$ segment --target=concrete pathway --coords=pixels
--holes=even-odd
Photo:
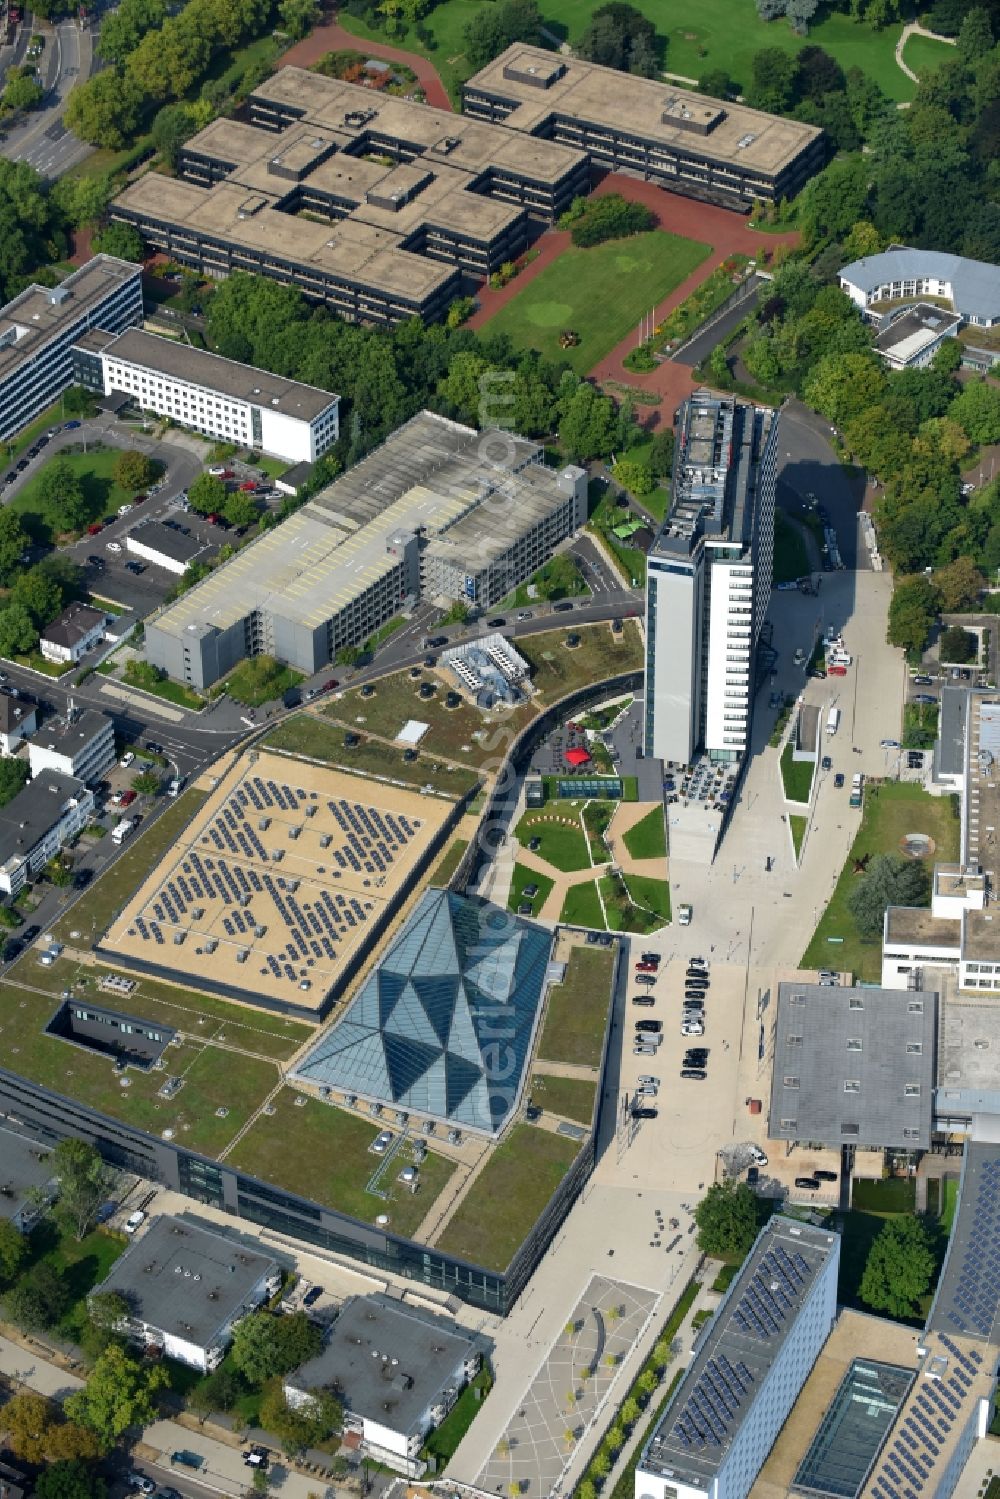
[[[918,35],[951,46],[956,45],[956,39],[936,33],[924,27],[918,23],[909,23],[904,26],[895,48],[895,60],[898,66],[908,78],[915,82],[919,82],[919,75],[903,61],[903,55],[906,43],[911,35]]]

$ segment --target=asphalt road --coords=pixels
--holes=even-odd
[[[840,553],[846,569],[868,566],[867,548],[859,541],[858,514],[863,497],[863,486],[853,482],[850,472],[839,462],[830,445],[831,431],[829,423],[796,401],[789,401],[781,410],[778,441],[779,447],[778,470],[779,502],[786,500],[789,492],[797,500],[803,500],[807,494],[814,493],[829,512],[831,523],[836,531]]]
[[[87,25],[68,18],[46,31],[46,44],[41,60],[46,95],[42,107],[29,115],[24,122],[9,133],[0,147],[0,154],[13,161],[25,161],[48,179],[58,177],[89,155],[92,149],[67,130],[62,118],[70,91],[79,80],[89,78],[93,65],[93,35]],[[26,38],[28,27],[23,23],[19,30]]]

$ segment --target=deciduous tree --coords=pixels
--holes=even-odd
[[[941,609],[946,612],[958,612],[973,608],[985,586],[985,579],[970,557],[960,556],[946,566],[936,570],[933,575],[933,582],[938,591]]]
[[[0,510],[0,585],[9,586],[21,566],[20,559],[30,540],[18,514],[11,507],[5,507]]]
[[[745,1183],[727,1180],[719,1183],[713,1183],[695,1210],[698,1246],[708,1255],[743,1258],[751,1247],[757,1232],[757,1197]]]
[[[104,1446],[110,1446],[130,1428],[149,1424],[157,1415],[156,1395],[169,1383],[169,1372],[162,1366],[145,1367],[117,1344],[111,1344],[98,1359],[83,1388],[66,1398],[64,1408],[70,1418],[95,1434]]]
[[[35,1484],[34,1491],[38,1499],[104,1499],[107,1491],[105,1482],[93,1465],[78,1459],[50,1462]]]
[[[108,1170],[96,1149],[85,1141],[70,1136],[59,1142],[53,1152],[52,1162],[54,1173],[58,1181],[58,1195],[55,1212],[73,1231],[78,1242],[83,1239],[93,1226],[100,1206],[106,1196],[110,1178]]]
[[[243,1319],[236,1328],[232,1348],[233,1366],[252,1384],[259,1385],[302,1364],[319,1352],[322,1342],[322,1335],[304,1313],[275,1317],[266,1312],[257,1312]]]
[[[895,1318],[912,1317],[919,1312],[921,1299],[930,1288],[936,1264],[936,1256],[929,1230],[924,1220],[915,1216],[900,1216],[887,1219],[869,1251],[859,1290],[860,1299],[876,1311],[883,1311]]]
[[[13,1281],[24,1264],[28,1251],[28,1242],[10,1220],[5,1219],[0,1222],[0,1283],[6,1285]]]

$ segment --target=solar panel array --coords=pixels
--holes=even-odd
[[[877,1499],[918,1499],[927,1492],[930,1476],[943,1448],[950,1440],[955,1423],[965,1418],[967,1397],[982,1363],[982,1356],[974,1349],[966,1356],[947,1335],[941,1335],[941,1343],[951,1357],[946,1377],[923,1377],[915,1388],[918,1392],[910,1403],[907,1415],[896,1425],[894,1438],[884,1457],[872,1490]]]
[[[722,1353],[710,1358],[674,1424],[672,1435],[686,1450],[721,1446],[726,1439],[730,1422],[737,1418],[745,1398],[749,1395],[755,1378],[743,1360],[734,1364]]]
[[[755,1273],[749,1282],[733,1314],[733,1320],[737,1328],[748,1337],[764,1341],[781,1332],[784,1321],[789,1312],[794,1312],[799,1291],[805,1285],[811,1274],[808,1264],[800,1253],[790,1255],[777,1243],[761,1260]]]
[[[330,863],[306,869],[311,899],[299,898],[300,878],[270,872],[284,860],[285,848],[273,846],[279,829],[295,842],[319,807],[319,794],[253,775],[235,790],[200,836],[202,851],[193,847],[153,897],[148,910],[128,927],[128,936],[163,946],[165,929],[172,930],[176,942],[205,920],[205,902],[221,902],[224,909],[221,924],[225,936],[241,950],[244,962],[254,942],[264,937],[277,918],[283,924],[285,943],[274,952],[265,954],[260,973],[276,980],[300,984],[318,962],[326,968],[337,960],[341,944],[353,940],[375,911],[375,901],[355,893],[350,884],[366,889],[383,886],[391,868],[404,854],[422,825],[420,820],[341,798],[324,803],[340,835],[323,834],[318,841]],[[260,833],[271,833],[274,811],[303,815],[303,824],[279,821],[266,848]],[[312,874],[350,882],[347,891],[315,886]],[[218,939],[208,938],[208,952],[215,951]]]
[[[1000,1305],[1000,1159],[982,1161],[974,1202],[971,1205],[972,1221],[964,1243],[958,1277],[945,1319],[964,1335],[990,1337]],[[964,1199],[971,1184],[967,1181],[963,1188]]]

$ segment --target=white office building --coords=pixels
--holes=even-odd
[[[746,1499],[836,1320],[840,1235],[775,1215],[764,1228],[712,1320],[702,1330],[691,1361],[655,1431],[643,1449],[635,1474],[635,1499]]]
[[[46,770],[30,781],[0,812],[0,893],[15,895],[73,838],[82,831],[94,814],[94,796],[79,779]]]
[[[965,323],[988,328],[1000,322],[1000,270],[997,266],[944,252],[894,245],[884,252],[845,265],[839,273],[840,287],[861,310],[867,311],[877,304],[913,302],[932,296],[948,303]]]
[[[679,418],[670,510],[647,558],[647,648],[645,694],[645,753],[658,759],[688,766],[700,752],[719,763],[739,763],[749,744],[755,652],[771,591],[778,415],[729,397],[698,391],[684,404]]]
[[[93,338],[77,354],[78,360],[100,359],[102,388],[105,394],[123,393],[144,411],[151,411],[217,440],[261,452],[290,463],[314,462],[337,441],[339,396],[137,329],[132,329],[109,341],[98,353]]]
[[[77,710],[71,703],[65,716],[49,720],[27,747],[32,776],[36,776],[45,771],[53,771],[76,778],[88,784],[96,783],[116,759],[113,721],[108,715],[93,709]]]
[[[277,1262],[263,1251],[251,1249],[185,1219],[164,1216],[154,1218],[115,1263],[105,1281],[94,1288],[90,1295],[117,1294],[128,1303],[129,1315],[118,1329],[133,1341],[205,1373],[215,1370],[229,1348],[235,1323],[274,1296],[281,1286],[281,1272]]]
[[[0,440],[8,440],[53,403],[73,381],[72,346],[81,336],[98,325],[113,334],[142,321],[143,307],[140,266],[99,254],[55,288],[32,285],[0,309]]]

